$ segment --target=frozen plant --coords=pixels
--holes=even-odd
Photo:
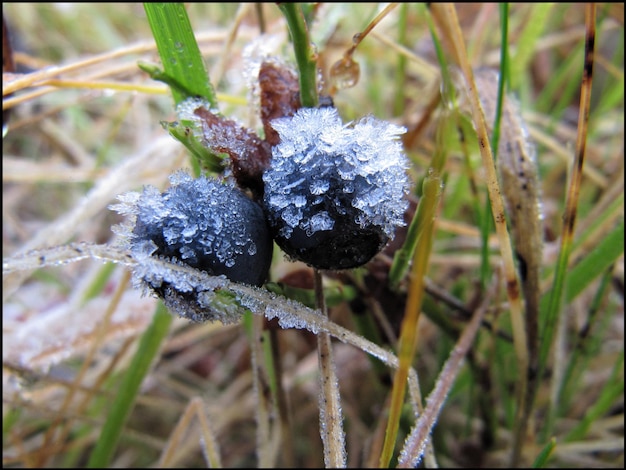
[[[289,256],[320,269],[346,269],[363,265],[379,252],[394,235],[396,227],[404,224],[404,213],[408,205],[406,197],[409,190],[408,163],[399,138],[406,130],[402,127],[368,116],[354,123],[344,125],[335,107],[301,108],[293,116],[274,120],[271,125],[280,135],[280,142],[272,148],[272,158],[270,166],[263,175],[265,185],[264,206],[270,227],[277,243]]]
[[[121,203],[110,207],[130,219],[114,229],[122,238],[123,248],[128,249],[135,259],[160,258],[201,270],[212,276],[224,276],[232,281],[257,286],[263,285],[267,277],[272,255],[272,241],[261,207],[239,190],[216,180],[203,177],[195,179],[181,170],[170,177],[171,187],[163,193],[151,186],[145,187],[142,193],[130,192],[119,196]],[[134,272],[137,284],[157,294],[170,306],[174,304],[194,303],[191,298],[197,295],[197,286],[179,275],[169,279],[166,273],[159,270],[143,269],[139,266]],[[186,316],[195,317],[199,312],[190,311]]]

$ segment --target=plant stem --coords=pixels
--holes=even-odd
[[[320,371],[320,429],[324,450],[324,460],[326,468],[342,468],[346,467],[345,442],[345,436],[342,425],[342,416],[339,389],[332,354],[332,349],[330,335],[324,331],[318,333],[318,355]],[[319,270],[314,269],[314,280],[317,306],[324,317],[328,318],[322,284],[322,277]]]
[[[300,4],[292,3],[279,3],[278,7],[286,18],[291,37],[294,47],[294,51],[299,71],[300,93],[301,106],[310,108],[318,106],[318,97],[316,81],[317,69],[317,53],[310,41],[308,29],[303,16]]]
[[[588,4],[586,8],[586,25],[585,48],[583,67],[583,80],[581,86],[575,158],[567,194],[560,248],[555,270],[548,309],[543,313],[542,343],[539,356],[539,362],[537,374],[540,378],[547,365],[548,359],[559,321],[563,315],[562,306],[567,301],[566,296],[567,279],[572,275],[568,267],[574,239],[578,205],[586,152],[586,144],[591,100],[594,54],[596,12],[595,4]],[[552,425],[551,415],[548,415],[548,426]],[[556,405],[550,402],[551,407]]]

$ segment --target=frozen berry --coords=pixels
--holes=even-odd
[[[214,275],[224,275],[232,281],[259,286],[265,282],[271,261],[273,243],[267,227],[262,209],[241,191],[218,181],[202,177],[195,179],[182,171],[171,176],[171,187],[162,193],[153,187],[146,187],[142,193],[128,193],[120,197],[123,203],[113,208],[132,217],[120,231],[127,237],[128,248],[132,251],[151,249],[152,255],[167,258],[190,266]],[[150,286],[158,293],[163,289],[159,286]]]
[[[404,224],[403,215],[408,204],[406,196],[410,185],[406,171],[408,165],[399,137],[406,129],[371,117],[366,117],[355,123],[344,125],[335,108],[322,108],[301,108],[294,116],[273,120],[272,125],[280,137],[280,143],[272,148],[272,161],[262,177],[265,183],[264,206],[270,227],[277,243],[287,255],[319,269],[346,269],[363,265],[379,252],[394,235],[396,227]]]

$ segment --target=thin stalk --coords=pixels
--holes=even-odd
[[[320,370],[320,431],[324,449],[324,461],[326,467],[346,467],[345,436],[342,425],[342,417],[338,384],[332,356],[332,349],[330,335],[322,330],[318,335],[318,354]],[[318,93],[316,81],[317,73],[317,53],[313,45],[310,41],[307,25],[300,4],[283,3],[277,4],[286,19],[293,44],[299,72],[300,98],[302,106],[310,108],[318,106]],[[327,319],[326,303],[324,297],[321,273],[314,268],[315,295],[317,308],[322,312],[322,316]]]
[[[332,348],[330,335],[325,332],[320,332],[317,337],[318,341],[318,356],[320,372],[320,429],[324,450],[324,460],[326,468],[345,468],[346,464],[345,437],[342,424],[343,423],[340,399],[339,387],[332,355]],[[328,318],[322,284],[322,277],[319,270],[314,269],[314,279],[317,307],[325,318]]]
[[[408,373],[414,357],[417,344],[417,328],[421,310],[425,287],[425,275],[427,271],[432,244],[435,215],[441,195],[441,179],[438,173],[431,168],[431,173],[424,181],[423,195],[418,209],[416,226],[421,227],[417,230],[421,233],[414,253],[410,287],[408,293],[405,313],[402,323],[398,348],[399,366],[395,373],[394,377],[389,414],[383,447],[378,466],[388,467],[392,457],[398,432],[401,412],[404,401]]]
[[[393,107],[393,113],[395,116],[399,116],[404,112],[405,90],[407,60],[406,56],[399,54],[396,67],[395,82],[395,89]],[[403,3],[400,8],[398,27],[398,44],[405,45],[407,42],[408,5],[409,4]]]
[[[412,430],[400,455],[398,468],[415,468],[421,459],[427,443],[430,441],[429,436],[452,386],[462,367],[463,361],[469,350],[479,329],[488,306],[495,294],[495,288],[485,296],[481,305],[475,312],[451,352],[436,382],[435,386],[426,401],[427,405]]]
[[[308,30],[300,4],[294,3],[279,3],[278,6],[286,19],[294,47],[294,51],[299,71],[300,94],[301,106],[311,108],[316,107],[318,103],[318,92],[316,83],[317,67],[317,53],[310,41]]]
[[[289,412],[288,399],[283,384],[282,353],[280,353],[278,333],[278,329],[272,328],[269,331],[271,354],[271,361],[274,367],[274,372],[272,375],[274,379],[275,394],[280,424],[281,433],[281,464],[287,467],[295,467],[294,443],[293,436],[291,432],[291,422]]]
[[[271,381],[267,368],[264,351],[267,340],[267,336],[263,329],[264,319],[246,312],[243,319],[243,323],[250,342],[251,356],[252,380],[255,397],[256,411],[255,415],[256,421],[256,450],[259,468],[266,468],[275,466],[275,454],[272,448],[272,417],[273,409],[271,401],[272,396],[266,392],[265,385]]]
[[[592,84],[596,9],[595,4],[590,3],[586,4],[586,37],[584,61],[576,145],[576,158],[573,166],[571,179],[567,195],[560,249],[552,286],[552,293],[547,311],[544,316],[542,343],[540,351],[538,376],[540,376],[546,365],[556,329],[556,325],[559,320],[559,314],[566,292],[566,279],[569,273],[568,268],[570,254],[572,250],[579,195],[584,167],[586,143]]]

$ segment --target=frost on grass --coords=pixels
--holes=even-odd
[[[196,322],[219,321],[226,323],[236,323],[246,310],[269,319],[276,318],[282,328],[305,329],[315,334],[324,331],[345,343],[350,344],[379,359],[390,367],[398,368],[398,359],[384,349],[360,336],[328,320],[321,312],[262,288],[230,281],[225,275],[213,276],[179,261],[156,255],[154,245],[150,240],[137,245],[131,254],[126,247],[80,243],[72,244],[61,250],[57,248],[38,250],[3,260],[3,273],[35,269],[45,266],[58,264],[60,258],[69,263],[86,257],[122,264],[131,268],[133,273],[133,286],[147,294],[161,297],[172,313]],[[121,198],[134,201],[139,199],[128,194]],[[416,375],[412,381],[417,383]],[[126,231],[118,226],[119,231]]]
[[[147,243],[143,248],[134,252],[135,263],[133,270],[133,281],[135,287],[143,290],[145,294],[156,294],[163,299],[166,306],[174,313],[195,322],[219,321],[225,324],[238,322],[246,310],[269,319],[277,318],[282,328],[306,329],[316,334],[325,327],[325,319],[321,314],[301,304],[258,287],[232,282],[225,276],[214,276],[198,270],[178,261],[155,256]]]
[[[16,294],[16,298],[5,303],[3,322],[3,362],[42,371],[46,371],[68,359],[85,353],[97,338],[111,301],[107,296],[99,296],[84,303],[70,301],[51,306],[46,283],[31,282]],[[122,298],[109,320],[109,325],[105,333],[107,342],[139,334],[149,325],[154,309],[153,299],[140,298],[138,291],[130,290],[123,294]],[[36,316],[28,313],[33,311],[37,312]]]
[[[271,167],[262,175],[265,185],[264,205],[279,245],[291,256],[323,269],[348,268],[364,264],[394,236],[396,227],[404,224],[403,216],[408,204],[406,197],[409,189],[409,180],[406,172],[408,165],[399,137],[405,132],[405,128],[368,116],[354,123],[343,124],[335,108],[302,108],[292,117],[273,120],[272,125],[280,137],[280,143],[273,147]],[[325,257],[333,257],[336,266],[317,264]]]
[[[171,187],[163,193],[151,186],[145,187],[142,193],[131,192],[120,196],[121,203],[110,207],[128,218],[127,222],[113,229],[121,236],[125,246],[135,258],[149,256],[161,257],[199,269],[214,275],[224,275],[234,281],[260,286],[265,281],[271,260],[272,244],[261,208],[239,190],[215,180],[202,177],[194,179],[185,172],[178,172],[170,177]],[[169,287],[159,282],[163,274],[145,272],[144,281],[164,295]],[[193,289],[180,280],[176,290],[181,293],[188,292]]]

